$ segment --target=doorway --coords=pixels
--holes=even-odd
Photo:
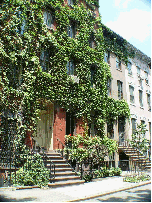
[[[73,114],[69,112],[66,112],[66,135],[72,134],[70,135],[74,136],[73,135],[75,132],[75,118]]]
[[[42,148],[44,148],[44,150],[48,151],[53,149],[53,119],[54,111],[53,104],[48,104],[50,105],[46,107],[46,110],[41,110],[39,117],[37,128],[37,132],[35,138],[35,139]]]

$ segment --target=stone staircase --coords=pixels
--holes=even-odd
[[[120,151],[122,150],[128,157],[129,155],[129,161],[133,164],[137,166],[139,164],[140,169],[145,170],[151,170],[151,161],[145,156],[140,154],[140,152],[139,154],[137,150],[129,146],[121,145],[119,145],[118,150]]]
[[[77,174],[71,166],[60,154],[61,153],[53,152],[48,152],[46,154],[49,159],[49,160],[46,161],[46,166],[49,170],[50,164],[50,160],[54,163],[55,167],[55,178],[53,178],[51,179],[49,184],[47,185],[50,187],[57,187],[73,185],[82,184],[86,181],[82,180],[80,180],[80,176],[78,175]]]

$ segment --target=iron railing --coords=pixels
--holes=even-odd
[[[32,136],[33,143],[33,147],[31,151],[33,153],[39,153],[42,157],[45,167],[48,168],[47,166],[49,163],[50,176],[50,180],[55,179],[55,165],[50,158],[49,156],[48,158],[48,156],[44,150],[34,138]]]
[[[6,151],[1,149],[0,152],[0,187],[5,186],[9,186],[13,185],[12,176],[13,174],[15,181],[15,185],[17,181],[17,177],[16,172],[22,167],[25,172],[29,170],[30,170],[30,166],[32,161],[35,161],[35,157],[34,155],[40,154],[43,161],[45,167],[49,169],[49,179],[52,180],[55,178],[55,165],[40,146],[34,139],[33,137],[33,144],[35,144],[37,145],[37,147],[34,145],[32,149],[28,149],[28,153],[24,154],[23,154],[16,150],[15,149]]]

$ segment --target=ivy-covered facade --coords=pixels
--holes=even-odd
[[[86,0],[64,0],[12,0],[10,1],[4,0],[1,5],[0,24],[1,28],[0,37],[0,95],[1,99],[0,103],[1,121],[1,147],[4,142],[12,143],[16,148],[23,142],[32,147],[32,136],[42,146],[48,151],[53,150],[58,148],[58,137],[64,144],[65,135],[70,134],[74,135],[83,133],[85,122],[88,126],[90,136],[98,135],[102,138],[105,134],[105,124],[116,120],[120,117],[128,118],[130,114],[128,104],[123,100],[117,100],[108,96],[107,91],[107,84],[111,76],[109,65],[104,60],[104,54],[107,50],[107,48],[112,50],[113,44],[108,47],[106,38],[103,35],[105,29],[101,22],[101,19],[98,10],[98,1],[94,0],[90,1]],[[118,40],[115,44],[117,48],[119,58],[125,59],[125,63],[131,52],[127,51],[125,41]],[[121,45],[121,49],[118,50]]]

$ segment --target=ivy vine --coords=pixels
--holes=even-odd
[[[48,101],[59,105],[67,111],[73,112],[77,118],[84,117],[90,124],[94,118],[98,130],[98,134],[102,135],[104,129],[104,125],[109,115],[116,117],[120,115],[129,116],[129,107],[125,101],[117,101],[107,97],[107,80],[111,76],[109,67],[104,61],[105,43],[107,47],[107,42],[103,36],[103,26],[100,18],[95,18],[92,13],[92,10],[86,8],[83,3],[79,4],[77,0],[72,7],[63,4],[64,0],[12,0],[10,1],[4,0],[1,6],[0,23],[1,30],[0,35],[0,95],[1,99],[0,104],[0,109],[2,120],[1,138],[5,134],[6,122],[10,117],[7,111],[11,114],[12,121],[16,124],[15,130],[17,135],[25,138],[27,131],[36,132],[37,121],[39,112]],[[43,12],[46,10],[52,12],[55,17],[56,29],[49,29],[44,22]],[[79,79],[79,83],[75,83],[67,73],[67,61],[73,60],[75,67],[75,73]],[[46,50],[49,51],[48,71],[44,71],[41,65],[41,53]],[[67,28],[71,22],[76,26],[76,33],[75,38],[68,37]],[[95,44],[95,48],[91,48],[89,43],[91,34]],[[98,6],[98,1],[85,1],[93,6]],[[120,51],[123,57],[127,57],[124,46]],[[91,76],[91,68],[93,68],[94,73]]]

